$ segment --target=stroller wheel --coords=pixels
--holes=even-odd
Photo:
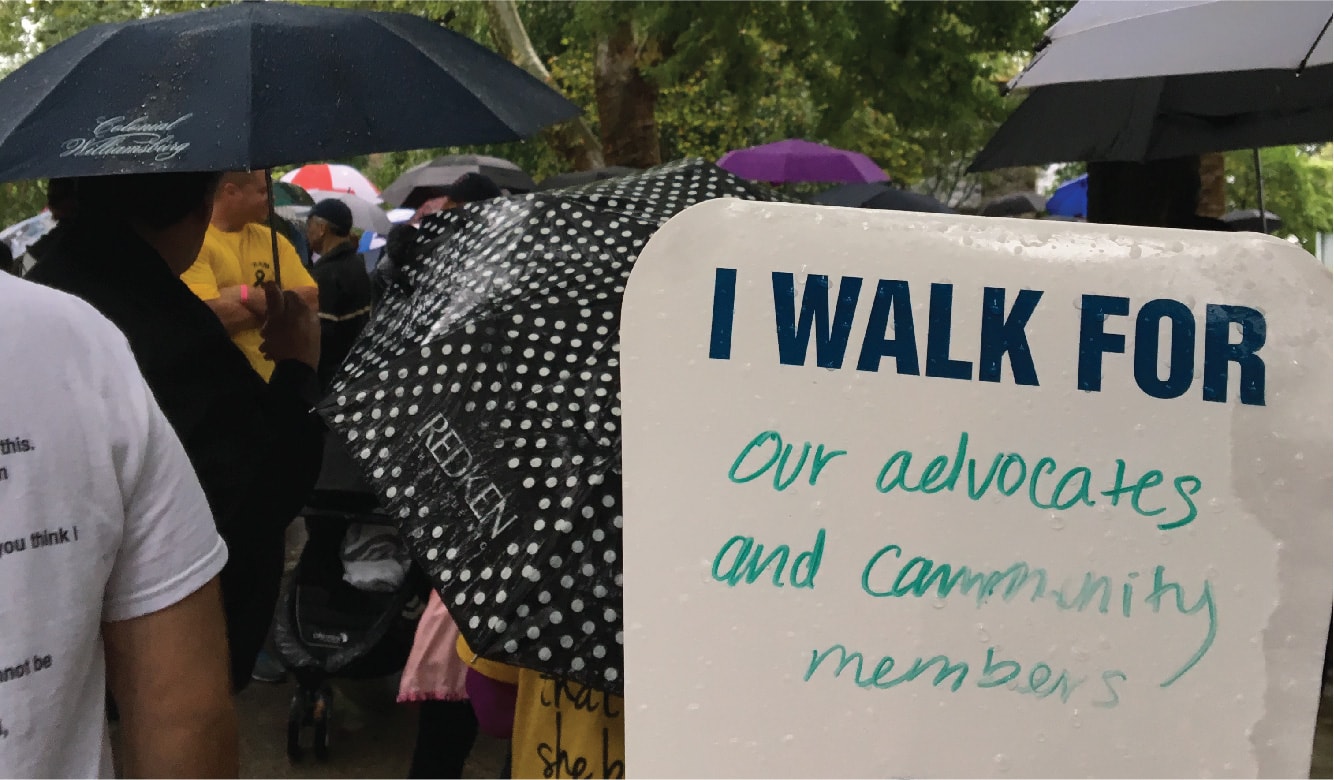
[[[332,700],[332,691],[326,686],[315,696],[311,713],[314,733],[313,749],[316,760],[323,762],[328,760],[330,741],[330,719]]]
[[[293,696],[289,710],[289,717],[287,727],[287,755],[292,763],[300,762],[303,757],[303,752],[300,742],[301,730],[306,717],[305,697],[299,689]]]

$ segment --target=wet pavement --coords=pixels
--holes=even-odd
[[[416,707],[395,704],[396,678],[368,681],[339,681],[335,683],[329,760],[317,762],[308,750],[302,762],[292,763],[286,753],[287,714],[295,684],[252,683],[239,697],[241,778],[406,778],[416,734]],[[506,742],[480,735],[464,772],[465,778],[497,778],[504,763]],[[309,728],[304,736],[309,744]]]
[[[241,776],[249,778],[271,777],[310,778],[405,778],[416,732],[415,709],[394,703],[395,679],[374,681],[342,682],[336,683],[330,758],[321,764],[308,756],[302,763],[292,764],[286,756],[286,719],[294,684],[253,684],[240,696],[241,734]],[[1310,778],[1331,778],[1331,688],[1326,684],[1318,717]],[[480,736],[463,775],[468,778],[497,778],[504,760],[505,742]]]

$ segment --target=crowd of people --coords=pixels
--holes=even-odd
[[[255,678],[276,679],[255,667],[265,654],[284,570],[286,529],[301,512],[321,471],[327,430],[314,411],[378,302],[409,283],[404,269],[421,258],[415,242],[418,221],[433,212],[503,194],[491,181],[474,173],[443,189],[390,234],[382,261],[369,273],[353,239],[353,216],[341,200],[316,202],[304,227],[313,262],[307,270],[289,239],[271,230],[264,172],[150,174],[52,180],[48,204],[58,226],[29,250],[37,262],[23,279],[0,273],[0,318],[8,332],[26,334],[0,343],[6,406],[0,412],[0,433],[28,443],[32,451],[0,457],[0,492],[17,493],[22,527],[34,533],[33,547],[7,554],[0,575],[12,594],[61,592],[59,613],[39,623],[31,637],[36,660],[0,671],[0,685],[27,676],[23,711],[0,711],[0,728],[10,732],[0,764],[3,774],[31,776],[107,776],[112,764],[103,705],[121,725],[120,769],[127,775],[215,776],[237,772],[236,722],[231,698]],[[438,595],[432,593],[402,678],[400,701],[417,703],[420,726],[410,777],[459,777],[478,730],[514,739],[516,777],[540,771],[528,760],[548,724],[533,720],[545,677],[478,659],[468,649]],[[586,732],[602,737],[608,708],[588,722]],[[621,727],[615,723],[617,772],[624,772]],[[56,547],[36,545],[41,534],[70,540]],[[34,626],[1,606],[10,626]],[[580,723],[565,723],[566,740],[579,740]]]

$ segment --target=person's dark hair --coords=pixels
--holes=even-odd
[[[414,264],[419,255],[416,244],[419,233],[418,227],[408,224],[400,224],[393,227],[386,237],[386,254],[393,263],[400,268],[407,268]]]
[[[450,185],[442,189],[443,193],[456,203],[471,203],[498,197],[502,197],[504,193],[500,189],[490,178],[482,174],[474,172],[470,172],[463,175]]]
[[[100,218],[141,224],[150,229],[162,229],[177,223],[212,197],[221,177],[221,173],[211,172],[164,173],[85,177],[74,180],[72,199],[75,211],[81,217]]]
[[[76,198],[76,179],[70,178],[56,178],[48,181],[46,192],[47,196],[47,207],[56,222],[72,215],[77,205]]]

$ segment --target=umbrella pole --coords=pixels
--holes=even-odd
[[[271,248],[274,272],[273,280],[281,289],[281,271],[279,259],[276,215],[273,189],[272,172],[270,168],[265,168],[265,179],[268,207],[268,221],[271,232]]]
[[[1268,234],[1267,216],[1265,208],[1264,193],[1260,155],[1258,148],[1253,148],[1253,160],[1256,178],[1258,209],[1260,214],[1260,218],[1262,233]]]

